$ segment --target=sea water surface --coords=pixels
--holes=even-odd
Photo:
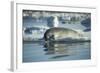
[[[49,44],[51,43],[45,44],[44,44],[40,42],[34,42],[28,43],[30,42],[27,42],[23,43],[23,63],[33,62],[37,62],[52,61],[61,61],[76,60],[84,60],[91,59],[91,51],[90,42],[75,43],[55,43]]]

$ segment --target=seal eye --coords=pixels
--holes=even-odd
[[[51,35],[50,39],[51,37],[51,40],[54,40],[54,35]]]
[[[50,41],[53,41],[54,39],[54,35],[51,35],[46,38]]]

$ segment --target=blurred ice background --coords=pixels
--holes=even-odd
[[[38,40],[43,39],[43,36],[46,30],[53,27],[61,27],[68,28],[78,31],[78,32],[83,34],[85,36],[83,37],[87,37],[90,38],[91,34],[90,36],[91,28],[91,14],[89,13],[83,13],[75,12],[77,13],[71,12],[58,12],[42,11],[37,11],[27,10],[23,10],[23,37],[24,41],[29,41],[30,39],[30,41],[34,40]]]

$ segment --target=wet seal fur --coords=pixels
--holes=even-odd
[[[84,36],[80,33],[74,30],[66,28],[60,27],[54,27],[49,29],[44,33],[44,40],[47,41],[53,41],[62,40],[66,39],[66,40],[79,39]]]

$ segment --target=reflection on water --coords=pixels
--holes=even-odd
[[[56,61],[71,60],[80,60],[89,59],[91,58],[90,47],[90,42],[78,43],[58,43],[48,42],[50,43],[45,43],[44,45],[40,43],[24,43],[23,46],[23,62],[32,62],[47,61]]]

